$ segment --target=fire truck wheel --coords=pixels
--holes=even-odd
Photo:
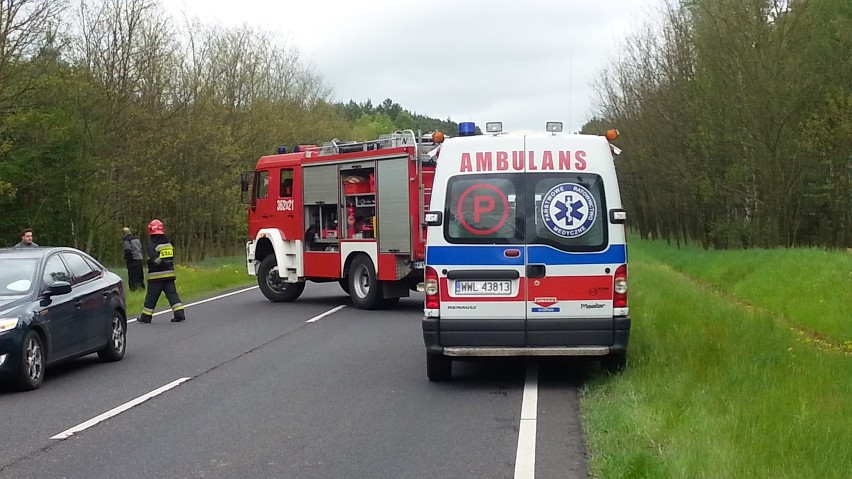
[[[360,309],[372,310],[381,307],[382,299],[382,293],[372,261],[365,255],[359,255],[352,261],[348,275],[349,281],[349,292],[354,305]]]
[[[347,295],[350,294],[349,278],[344,278],[339,280],[339,284],[342,289]]]
[[[279,277],[275,254],[269,254],[261,261],[257,275],[259,288],[266,298],[273,302],[291,302],[295,300],[300,296],[304,289],[305,283],[301,282],[297,283],[288,283]]]
[[[430,381],[436,382],[445,381],[451,379],[452,365],[452,361],[450,358],[440,354],[427,353],[426,361],[427,367],[427,376]]]

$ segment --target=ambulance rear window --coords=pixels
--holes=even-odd
[[[598,251],[606,248],[608,239],[607,229],[608,225],[606,205],[602,178],[595,174],[566,173],[557,176],[549,175],[529,175],[527,185],[527,198],[534,198],[534,205],[528,205],[525,239],[528,244],[547,244],[566,251]]]
[[[565,251],[601,251],[608,245],[608,229],[607,211],[602,178],[596,174],[580,173],[550,173],[544,174],[521,174],[513,173],[458,176],[450,179],[448,184],[445,214],[445,238],[449,243],[472,244],[546,244]]]
[[[474,175],[452,178],[448,186],[445,216],[445,236],[450,243],[486,243],[490,244],[517,243],[522,241],[523,227],[522,216],[518,215],[517,205],[518,199],[516,183],[523,180],[518,174],[490,175]]]

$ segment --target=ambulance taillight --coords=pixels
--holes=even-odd
[[[426,295],[425,302],[425,309],[439,309],[440,305],[439,286],[438,275],[435,269],[431,267],[426,267],[425,272],[424,291]]]
[[[627,300],[628,282],[627,277],[627,265],[621,265],[616,270],[614,277],[613,292],[614,290],[613,305],[614,308],[627,308],[628,305]]]

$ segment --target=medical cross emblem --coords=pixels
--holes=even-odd
[[[550,189],[541,201],[541,217],[550,232],[564,238],[574,238],[585,234],[593,225],[597,215],[597,208],[594,198],[587,188],[579,184],[573,183],[563,183]]]

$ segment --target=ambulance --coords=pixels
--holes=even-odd
[[[617,372],[626,366],[628,341],[631,324],[627,299],[628,277],[625,214],[620,196],[613,155],[620,152],[612,143],[618,132],[610,129],[606,136],[564,134],[560,122],[548,122],[544,132],[503,132],[501,123],[487,123],[485,135],[473,135],[475,125],[462,123],[459,136],[446,139],[434,153],[437,161],[430,206],[424,217],[427,225],[424,280],[425,301],[422,328],[426,351],[427,377],[434,382],[451,378],[453,361],[476,357],[515,356],[580,356],[598,359],[607,370]]]

